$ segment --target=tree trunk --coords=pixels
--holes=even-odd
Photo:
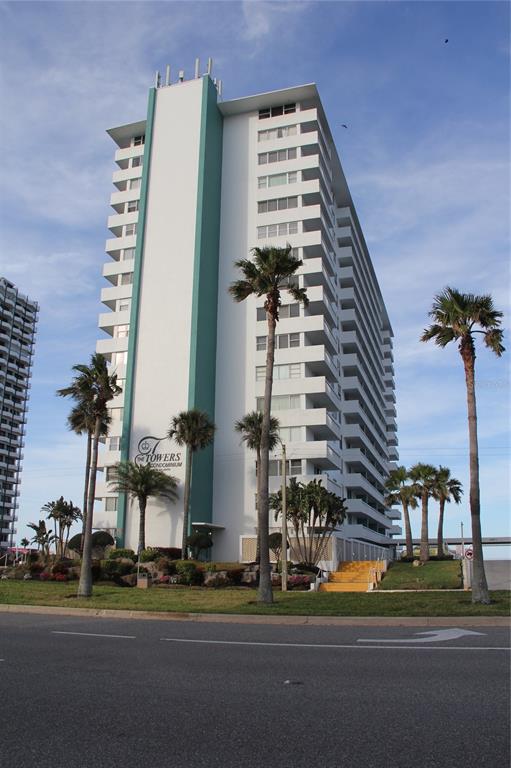
[[[265,387],[262,424],[261,429],[260,462],[260,471],[258,475],[258,535],[260,546],[260,553],[258,601],[270,605],[273,601],[269,547],[269,441],[274,360],[276,319],[273,313],[267,309],[268,334],[267,345]]]
[[[438,520],[437,543],[437,556],[440,557],[444,554],[443,545],[443,525],[444,519],[445,499],[441,498],[439,502],[439,516]]]
[[[85,533],[87,514],[88,490],[90,475],[91,452],[92,442],[92,436],[90,432],[87,432],[87,442],[86,461],[85,476],[84,491],[82,513],[82,530],[80,546],[80,553],[83,554],[83,549]]]
[[[408,505],[406,501],[402,501],[403,515],[404,522],[405,528],[406,552],[406,556],[413,559],[413,543],[410,520]]]
[[[256,480],[256,513],[258,514],[259,505],[258,480],[258,475],[260,472],[260,465],[261,459],[260,446],[256,453],[256,459],[258,470]],[[256,564],[260,565],[260,544],[259,527],[257,528],[256,547],[256,556],[255,560]]]
[[[188,559],[188,550],[187,543],[189,523],[189,506],[191,486],[192,464],[193,453],[188,445],[186,447],[185,470],[184,497],[183,508],[183,521],[182,544],[182,559]]]
[[[92,597],[92,528],[97,469],[98,453],[98,446],[101,429],[101,419],[98,417],[96,421],[94,434],[92,439],[89,484],[87,502],[87,513],[83,544],[82,562],[77,597]]]
[[[426,562],[429,560],[429,543],[428,520],[428,492],[423,492],[421,496],[422,502],[421,538],[420,551],[420,562]]]
[[[488,589],[484,566],[480,513],[479,468],[478,452],[477,419],[475,389],[475,355],[472,337],[467,340],[462,340],[460,351],[464,365],[466,385],[469,434],[470,497],[471,524],[472,530],[473,565],[472,588],[472,602],[486,604],[491,603]]]
[[[138,554],[146,548],[145,541],[145,524],[146,508],[147,500],[144,498],[139,498],[139,535],[138,550]]]

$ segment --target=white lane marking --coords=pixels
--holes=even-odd
[[[358,639],[357,642],[378,643],[382,642],[397,643],[422,643],[437,642],[458,639],[464,636],[483,636],[486,634],[473,631],[453,628],[451,629],[445,629],[415,633],[417,637],[404,639],[376,638],[378,639]]]
[[[52,631],[52,634],[67,635],[72,635],[90,637],[102,637],[111,638],[130,639],[134,639],[137,637],[135,636],[107,634],[87,633],[83,632],[61,631]]]
[[[331,644],[311,644],[289,643],[256,642],[240,641],[205,640],[201,639],[166,638],[159,638],[163,641],[179,643],[213,644],[224,645],[257,646],[310,648],[351,649],[368,650],[380,649],[405,650],[505,650],[510,651],[511,647],[453,646],[436,647],[406,646],[399,647],[378,645],[374,646],[351,645]]]

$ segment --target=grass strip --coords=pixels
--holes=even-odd
[[[31,582],[4,580],[0,582],[0,604],[10,604],[70,607],[198,613],[219,613],[257,615],[365,616],[394,616],[398,617],[435,616],[510,616],[511,600],[509,591],[491,592],[492,602],[489,606],[472,604],[469,592],[397,593],[350,593],[274,592],[275,602],[269,606],[258,604],[254,590],[239,587],[216,589],[197,587],[154,587],[147,590],[119,588],[111,584],[96,584],[91,599],[76,598],[77,583]]]

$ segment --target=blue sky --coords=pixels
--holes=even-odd
[[[448,284],[468,292],[489,292],[506,314],[509,298],[509,6],[503,2],[222,2],[188,3],[0,2],[0,60],[3,145],[0,232],[0,272],[41,305],[25,453],[18,539],[26,533],[26,522],[39,519],[40,506],[62,494],[80,503],[85,444],[66,430],[67,403],[55,397],[55,390],[68,383],[72,364],[86,361],[95,347],[103,262],[114,147],[105,129],[145,118],[147,90],[167,63],[192,75],[195,56],[214,58],[214,74],[223,79],[225,99],[310,82],[317,83],[373,259],[395,332],[400,462],[408,466],[417,461],[447,465],[468,490],[462,505],[447,508],[445,532],[456,535],[461,519],[469,530],[466,409],[462,365],[456,348],[442,350],[418,342],[434,294]],[[483,534],[509,534],[509,364],[480,348],[477,363]],[[435,531],[436,515],[433,509],[430,530]],[[413,531],[420,529],[416,512]]]

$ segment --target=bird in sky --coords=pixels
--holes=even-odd
[[[341,128],[342,127],[346,129],[349,127],[345,124],[341,124]]]
[[[444,41],[445,45],[446,44],[450,41],[449,40],[447,37]]]

